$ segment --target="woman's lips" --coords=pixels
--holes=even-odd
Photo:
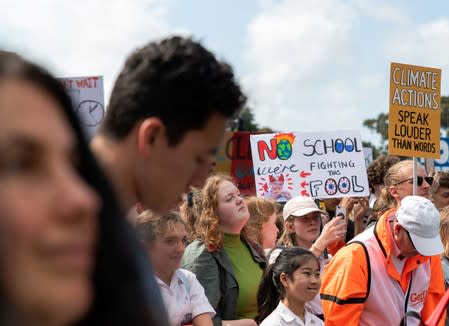
[[[91,245],[86,243],[73,243],[69,244],[66,244],[54,246],[46,250],[46,256],[54,263],[58,266],[64,268],[69,268],[75,270],[88,270],[92,267],[93,261],[93,249]]]

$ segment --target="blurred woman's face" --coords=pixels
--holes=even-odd
[[[276,220],[277,216],[275,211],[269,218],[266,222],[263,223],[261,231],[262,237],[262,247],[265,249],[274,248],[276,243],[277,237],[279,230],[276,225]]]
[[[99,198],[77,173],[77,156],[75,136],[58,103],[51,97],[31,83],[20,81],[0,82],[0,271],[0,285],[6,292],[6,298],[18,313],[25,318],[32,318],[36,324],[63,324],[72,322],[82,317],[87,311],[92,299],[92,292],[90,279],[93,266],[99,204]]]
[[[238,189],[233,183],[227,180],[223,180],[219,185],[217,194],[218,208],[217,206],[220,227],[223,232],[234,234],[239,234],[249,218],[249,213],[246,202],[242,198]]]

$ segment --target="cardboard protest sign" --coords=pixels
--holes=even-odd
[[[365,164],[367,168],[372,162],[373,160],[373,149],[370,147],[362,147],[363,151],[365,160]]]
[[[360,134],[356,131],[336,131],[332,132],[303,132],[255,135],[251,135],[251,145],[257,196],[268,198],[278,201],[285,201],[296,196],[310,196],[316,198],[329,198],[349,196],[368,196],[369,192],[365,161]]]
[[[449,170],[449,138],[447,137],[441,137],[440,140],[440,156],[439,158],[435,160],[435,168],[441,170]]]
[[[101,122],[102,122],[105,114],[104,94],[103,85],[103,76],[92,76],[90,77],[81,77],[61,78],[59,79],[65,87],[72,100],[75,111],[88,138],[92,138]]]
[[[250,137],[257,196],[271,199],[278,202],[285,202],[299,194],[299,175],[300,171],[296,165],[299,158],[298,143],[295,141],[297,137],[295,133],[279,133],[275,134],[250,135]]]
[[[389,154],[414,157],[439,158],[440,154],[440,100],[441,78],[441,70],[437,69],[396,63],[392,63],[390,75],[389,120]]]
[[[437,171],[442,170],[449,171],[449,138],[447,137],[441,137],[440,140],[440,156],[438,159],[434,159],[434,170]],[[421,158],[418,161],[424,166],[425,166],[426,160]]]
[[[215,158],[216,164],[214,171],[231,175],[235,181],[237,186],[239,189],[241,194],[250,196],[254,196],[256,193],[255,188],[252,159],[250,147],[250,132],[226,132],[224,141]]]
[[[299,141],[299,150],[300,158],[298,162],[299,169],[311,175],[301,178],[301,183],[306,182],[309,184],[309,192],[311,197],[326,198],[353,196],[360,197],[369,195],[369,191],[365,160],[360,133],[357,131],[328,131],[330,132],[301,133]]]
[[[255,187],[252,158],[250,144],[250,132],[234,132],[232,139],[231,176],[233,176],[241,193],[245,195],[254,196],[256,192],[255,191]]]
[[[226,131],[221,144],[217,151],[217,152],[214,158],[215,164],[214,172],[218,172],[224,174],[230,175],[231,167],[232,151],[229,151],[229,147],[232,146],[232,142],[233,132],[231,131]]]

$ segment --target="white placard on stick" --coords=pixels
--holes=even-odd
[[[103,76],[91,76],[89,77],[79,77],[61,78],[59,79],[65,87],[72,100],[74,109],[79,118],[84,131],[90,140],[103,120],[105,113],[103,82]]]

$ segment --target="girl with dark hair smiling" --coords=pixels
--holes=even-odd
[[[310,313],[305,308],[305,303],[313,299],[319,291],[321,283],[320,276],[320,266],[319,261],[311,251],[302,248],[292,247],[290,248],[278,248],[273,251],[270,257],[270,263],[261,281],[258,293],[258,314],[255,319],[262,326],[278,325],[283,326],[325,325],[321,319]]]

